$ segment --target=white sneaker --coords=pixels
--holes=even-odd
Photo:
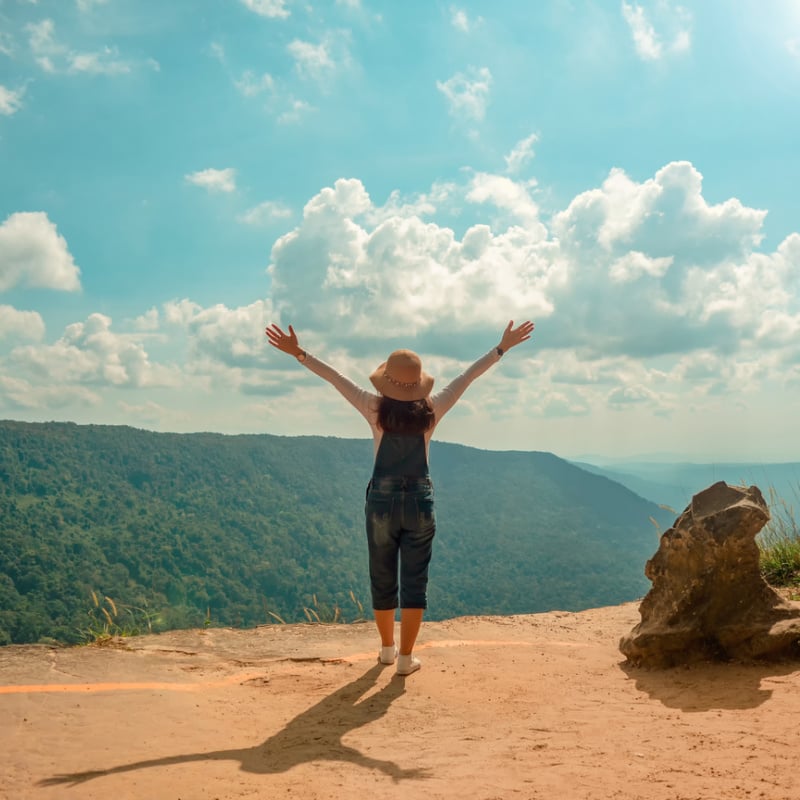
[[[394,663],[398,654],[398,650],[395,644],[381,647],[379,658],[380,663],[390,665]]]
[[[421,668],[421,661],[413,655],[404,655],[400,654],[397,660],[396,674],[403,676],[409,675]]]

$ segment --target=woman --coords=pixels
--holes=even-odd
[[[428,568],[435,529],[432,486],[428,468],[429,442],[436,426],[474,380],[499,361],[505,352],[531,337],[535,325],[527,321],[515,328],[512,320],[506,328],[498,346],[482,357],[440,392],[431,395],[434,379],[423,371],[420,356],[409,350],[396,350],[371,374],[370,379],[378,394],[363,390],[329,366],[302,349],[291,324],[287,333],[274,323],[266,328],[266,334],[272,346],[292,356],[317,375],[330,383],[365,417],[372,431],[375,451],[373,474],[368,486],[365,510],[373,611],[381,642],[379,660],[385,664],[397,663],[396,670],[399,675],[409,675],[420,668],[422,662],[412,654],[427,603]],[[399,652],[394,639],[395,612],[398,606],[398,559],[400,568],[399,597],[401,624]]]

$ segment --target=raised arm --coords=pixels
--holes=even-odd
[[[503,355],[519,344],[530,339],[535,326],[532,322],[526,321],[515,328],[511,320],[503,332],[499,345],[494,348],[475,362],[443,389],[432,397],[433,406],[437,422],[451,409],[472,382],[500,360]]]
[[[349,379],[324,362],[308,353],[299,345],[298,338],[292,326],[288,326],[288,333],[284,332],[277,324],[272,323],[264,330],[271,345],[281,351],[294,357],[308,369],[329,383],[372,424],[375,413],[375,396],[359,387]]]

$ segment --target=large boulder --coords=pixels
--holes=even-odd
[[[800,658],[800,607],[782,599],[761,577],[759,569],[759,549],[754,538],[771,517],[758,487],[733,487],[719,481],[693,497],[691,503],[661,538],[658,552],[646,563],[645,574],[652,582],[652,588],[640,605],[641,622],[620,641],[620,649],[632,664],[650,667],[665,667],[705,660]]]

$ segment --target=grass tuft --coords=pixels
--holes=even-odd
[[[762,575],[768,583],[774,586],[796,588],[800,591],[800,528],[792,505],[785,499],[778,496],[772,487],[768,493],[771,518],[758,538],[760,553],[760,567]],[[800,486],[794,492],[800,496]],[[792,598],[800,600],[800,593]]]
[[[108,644],[113,638],[134,636],[153,632],[153,622],[157,620],[157,615],[151,612],[146,608],[124,605],[119,605],[110,597],[103,595],[103,601],[101,605],[97,592],[91,591],[93,606],[87,613],[89,621],[86,627],[78,630],[85,644]]]

